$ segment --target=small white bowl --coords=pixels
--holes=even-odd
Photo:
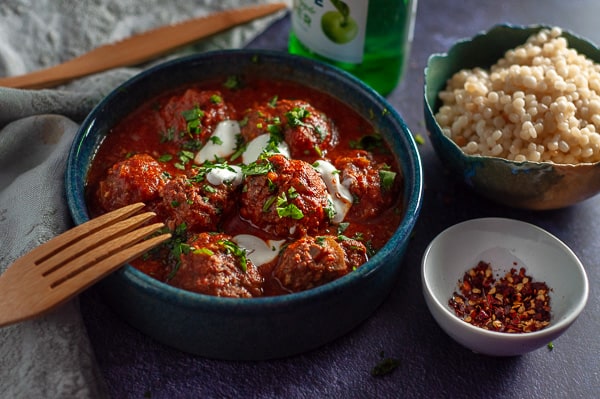
[[[426,249],[422,261],[422,277],[423,291],[427,305],[434,318],[444,331],[457,342],[477,353],[494,356],[511,356],[520,355],[547,345],[567,330],[585,307],[588,298],[589,284],[583,265],[570,248],[553,235],[534,225],[520,221],[501,218],[483,218],[471,220],[454,225],[439,234]],[[454,292],[459,292],[458,283],[466,271],[476,266],[480,260],[490,263],[495,273],[503,275],[513,267],[513,261],[519,262],[516,268],[525,267],[526,273],[536,281],[545,282],[551,290],[550,294],[551,316],[550,324],[542,330],[526,333],[508,333],[486,330],[461,320],[447,303]]]

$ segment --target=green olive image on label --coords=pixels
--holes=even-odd
[[[358,24],[354,19],[337,11],[329,11],[324,13],[321,19],[321,27],[324,34],[334,43],[341,44],[347,43],[353,40],[358,35]]]

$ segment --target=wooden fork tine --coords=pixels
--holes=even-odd
[[[89,267],[96,268],[99,262],[111,256],[132,246],[164,226],[164,223],[156,223],[151,225],[145,226],[129,232],[123,235],[117,235],[110,237],[111,239],[91,248],[87,251],[79,256],[71,258],[64,258],[64,262],[58,265],[58,267],[50,273],[44,275],[46,278],[43,285],[52,288],[57,287],[62,282],[67,280],[78,274],[85,269]]]
[[[89,233],[85,233],[78,237],[76,242],[73,242],[54,251],[46,251],[41,257],[31,259],[38,265],[38,272],[43,275],[47,275],[53,273],[55,269],[59,269],[61,265],[77,257],[84,256],[95,248],[107,241],[131,231],[157,215],[152,212],[147,212],[141,214],[132,216],[126,219],[120,220],[111,225],[104,224],[101,229],[94,230]],[[158,227],[148,233],[155,231],[161,227]]]
[[[165,234],[140,241],[164,225],[160,223],[139,227],[156,215],[151,212],[134,215],[146,206],[142,203],[136,203],[108,213],[82,224],[52,239],[19,258],[0,275],[0,327],[34,317],[66,301],[115,269],[170,238],[170,234]]]
[[[55,237],[43,244],[35,248],[27,254],[38,258],[42,258],[46,257],[60,249],[70,245],[74,242],[78,241],[82,237],[101,229],[106,226],[127,218],[132,215],[140,211],[145,205],[142,203],[135,203],[99,216],[77,226]]]
[[[79,273],[60,283],[60,291],[70,292],[72,297],[84,289],[95,283],[105,276],[111,273],[128,262],[136,258],[144,253],[169,239],[172,236],[169,234],[152,237],[111,255],[91,267],[85,269]],[[53,292],[57,292],[55,287]]]
[[[135,258],[169,239],[171,234],[163,234],[140,242],[116,252],[92,265],[81,269],[75,274],[66,279],[58,281],[56,286],[53,282],[49,291],[45,296],[44,301],[50,304],[48,307],[45,303],[43,311],[55,306],[59,305],[72,298],[101,279]],[[138,240],[148,235],[147,234],[138,233]]]
[[[88,259],[76,258],[59,270],[68,272],[61,275],[52,274],[52,279],[42,277],[39,273],[29,273],[22,278],[27,282],[19,288],[29,290],[31,294],[19,297],[17,301],[12,298],[11,292],[2,292],[6,295],[5,299],[0,296],[5,311],[0,312],[0,327],[32,318],[38,316],[67,301],[105,276],[123,265],[170,238],[171,234],[163,234],[138,242],[162,226],[162,222],[142,227],[110,241],[90,252]],[[104,257],[98,256],[101,252],[111,247],[111,254]],[[17,294],[15,287],[13,287],[12,293]]]

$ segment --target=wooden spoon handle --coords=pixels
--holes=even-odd
[[[138,64],[198,40],[252,20],[268,15],[285,8],[287,4],[281,3],[273,3],[222,11],[206,16],[197,18],[173,25],[166,26],[142,33],[112,44],[107,44],[61,64],[27,74],[13,77],[0,78],[0,85],[5,87],[37,89],[55,86],[73,79],[107,70],[112,68]]]

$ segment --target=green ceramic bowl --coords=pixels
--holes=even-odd
[[[448,79],[455,73],[465,68],[483,67],[487,69],[503,56],[506,51],[522,44],[533,34],[550,26],[517,26],[504,24],[495,26],[488,31],[477,35],[470,39],[458,42],[445,54],[433,54],[429,59],[425,72],[424,105],[425,120],[432,144],[438,156],[446,166],[476,192],[499,203],[517,208],[539,210],[563,208],[587,199],[600,192],[600,163],[570,164],[558,164],[543,162],[517,162],[497,157],[471,156],[464,153],[459,146],[443,134],[435,119],[435,115],[442,106],[437,94],[445,88]],[[588,41],[564,30],[562,35],[568,40],[569,46],[600,64],[600,50]]]

